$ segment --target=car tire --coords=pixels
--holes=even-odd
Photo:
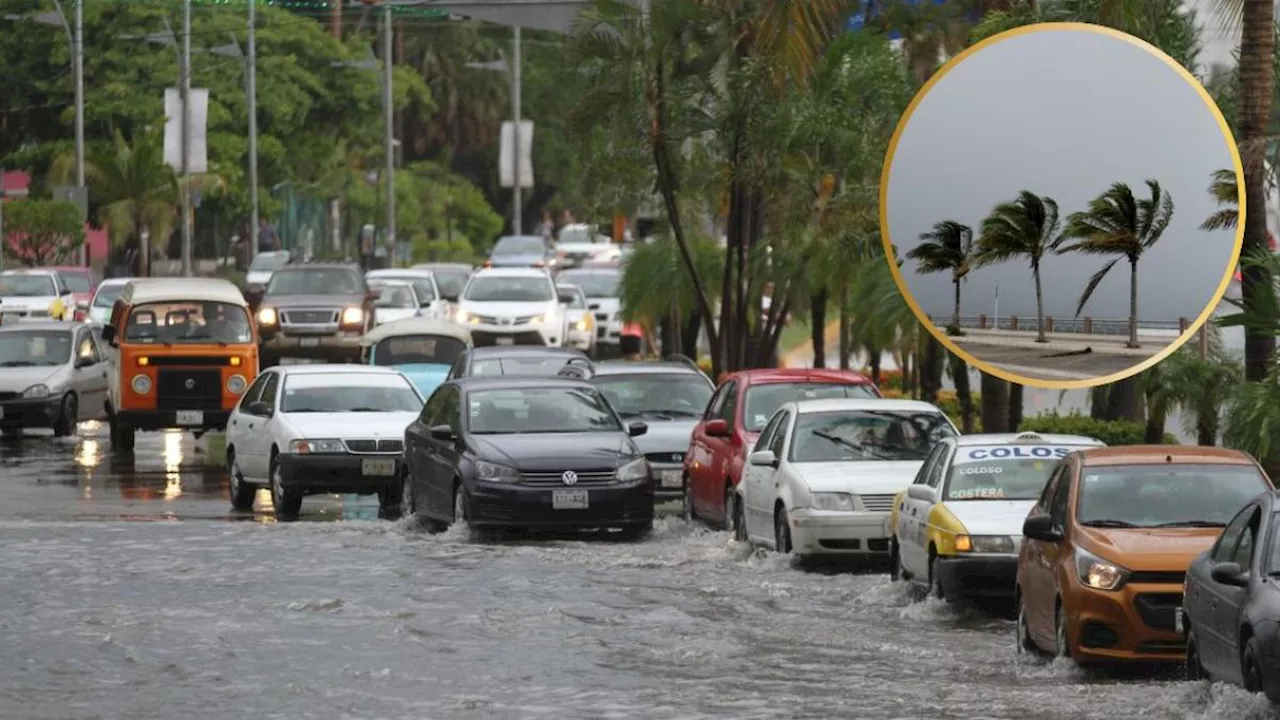
[[[1065,612],[1065,608],[1060,598],[1056,604],[1055,615],[1055,639],[1054,658],[1071,658],[1068,638],[1067,617]]]
[[[1017,610],[1015,631],[1016,635],[1016,653],[1038,653],[1039,649],[1030,635],[1025,600],[1020,590],[1015,593]]]
[[[891,581],[899,581],[903,579],[902,565],[901,562],[900,548],[896,538],[890,538],[890,571],[889,573]]]
[[[402,502],[403,488],[403,482],[392,485],[388,485],[377,492],[379,507],[378,515],[382,519],[392,520],[399,519],[403,512]]]
[[[1198,640],[1192,627],[1188,626],[1186,632],[1186,650],[1185,679],[1192,682],[1209,679],[1208,675],[1204,668],[1199,655]]]
[[[1245,644],[1241,657],[1243,683],[1246,690],[1252,693],[1263,693],[1266,689],[1263,679],[1258,643],[1255,637],[1250,637]],[[1268,697],[1273,703],[1277,701],[1268,694]]]
[[[931,554],[929,568],[929,576],[928,595],[938,599],[946,601],[946,594],[941,575],[941,558],[935,554]]]
[[[684,521],[691,522],[696,518],[696,513],[694,509],[691,484],[687,475],[684,479],[682,493],[682,509],[681,514]]]
[[[777,552],[784,554],[790,554],[793,550],[789,521],[789,516],[785,507],[780,505],[775,512],[774,522],[775,542],[775,548]]]
[[[273,454],[270,464],[271,490],[275,515],[278,520],[295,519],[300,513],[302,498],[301,493],[284,488],[278,457]]]
[[[245,481],[233,450],[228,457],[228,464],[230,499],[233,510],[240,511],[248,511],[252,510],[257,488],[251,483]]]
[[[733,503],[733,517],[734,539],[739,542],[749,543],[750,539],[745,524],[745,513],[741,499],[735,496]]]
[[[53,428],[56,437],[68,437],[75,433],[78,426],[78,402],[75,394],[69,393],[62,400],[60,412]]]
[[[735,494],[733,485],[730,483],[726,483],[723,498],[723,518],[720,529],[731,532],[734,532],[733,522],[734,518],[733,513]]]
[[[413,486],[411,477],[407,466],[402,472],[402,481],[400,491],[401,495],[400,500],[400,512],[402,518],[408,518],[412,516],[416,513],[416,501],[413,492]]]

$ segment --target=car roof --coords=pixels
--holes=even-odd
[[[375,277],[366,278],[371,282],[376,281],[379,286],[400,287],[406,287],[411,289],[415,286],[409,281],[404,279],[383,277]]]
[[[794,401],[790,404],[795,404],[798,414],[805,414],[847,410],[878,410],[908,412],[943,412],[936,406],[923,401],[900,399],[864,398],[831,398]]]
[[[124,301],[135,305],[152,302],[162,302],[175,300],[201,302],[218,302],[243,306],[248,306],[243,294],[233,283],[223,279],[195,277],[191,278],[153,278],[145,282],[131,282],[121,297]]]
[[[570,268],[560,271],[559,275],[588,274],[617,274],[621,272],[620,268],[611,266],[597,265],[584,265]]]
[[[387,338],[416,335],[434,335],[451,337],[463,342],[469,347],[473,344],[470,331],[464,327],[450,321],[427,317],[410,317],[378,325],[361,337],[361,346],[370,347]]]
[[[323,374],[336,374],[389,375],[400,375],[400,373],[391,367],[383,366],[337,363],[323,363],[317,364],[281,365],[273,367],[285,375]]]
[[[800,381],[805,382],[845,384],[873,384],[869,377],[855,371],[821,368],[765,368],[740,371],[731,375],[727,379],[738,379],[749,385],[794,382]]]
[[[85,323],[50,320],[22,320],[15,322],[0,325],[0,333],[19,331],[51,331],[58,330],[71,331],[81,327],[90,327]]]
[[[486,389],[549,388],[594,388],[587,382],[582,380],[553,376],[529,375],[483,375],[461,378],[454,378],[448,382],[457,385],[463,392]]]
[[[105,286],[126,285],[131,282],[141,280],[144,278],[118,277],[110,278],[102,280],[99,284],[99,289]]]
[[[954,439],[957,445],[962,447],[986,445],[997,445],[1022,443],[1029,444],[1100,446],[1106,446],[1099,440],[1088,436],[1064,434],[1046,434],[1030,432],[1020,433],[997,433],[964,435]]]
[[[585,353],[578,349],[566,347],[555,347],[531,345],[514,345],[498,346],[473,347],[470,351],[473,358],[485,358],[530,355],[556,356],[567,357],[586,357]]]
[[[504,277],[550,277],[548,272],[544,269],[529,267],[527,268],[505,267],[499,268],[482,268],[474,273],[473,277],[489,276]]]
[[[1,274],[13,276],[22,275],[56,276],[58,271],[51,268],[16,268],[4,270]]]
[[[327,262],[304,262],[306,263],[290,264],[286,265],[273,272],[292,272],[323,269],[328,270],[340,270],[356,272],[361,272],[359,266],[353,263]]]
[[[428,278],[432,276],[432,271],[428,269],[396,268],[372,269],[366,273],[366,277],[371,279],[376,278]]]
[[[594,364],[595,376],[616,375],[647,374],[685,374],[706,376],[699,370],[680,362],[659,360],[653,361],[637,361],[611,360]]]
[[[1098,467],[1141,464],[1160,464],[1164,463],[1189,464],[1257,465],[1252,457],[1239,450],[1195,445],[1131,445],[1093,448],[1081,451],[1082,462],[1091,467]]]
[[[438,263],[426,263],[415,265],[409,269],[418,270],[433,270],[438,269],[455,270],[471,272],[475,269],[471,264],[461,263],[442,262]]]

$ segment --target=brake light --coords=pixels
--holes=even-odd
[[[488,268],[492,268],[492,262],[491,260],[487,260],[483,262],[483,267]]]

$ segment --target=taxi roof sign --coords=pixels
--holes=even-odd
[[[1043,436],[1033,431],[1024,431],[1016,434],[1015,439],[1014,437],[1015,442],[1023,442],[1027,441],[1034,442],[1040,442],[1044,440]]]

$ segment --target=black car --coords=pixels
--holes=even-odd
[[[644,422],[625,425],[596,388],[581,380],[541,377],[477,377],[444,382],[429,398],[420,416],[405,431],[405,474],[401,513],[422,515],[436,529],[464,520],[470,530],[484,532],[519,530],[562,531],[620,529],[625,537],[637,539],[652,529],[654,510],[653,472],[632,438],[648,431]]]
[[[1191,564],[1185,580],[1183,606],[1177,617],[1187,643],[1187,679],[1206,679],[1235,683],[1252,692],[1264,692],[1273,703],[1280,703],[1280,663],[1277,659],[1280,648],[1280,557],[1276,545],[1280,538],[1280,492],[1271,491],[1256,497],[1228,523],[1212,548],[1200,554]]]
[[[529,346],[510,345],[471,348],[458,355],[445,380],[450,380],[475,376],[534,375],[553,377],[568,363],[575,362],[590,364],[589,358],[579,349],[561,347]]]

